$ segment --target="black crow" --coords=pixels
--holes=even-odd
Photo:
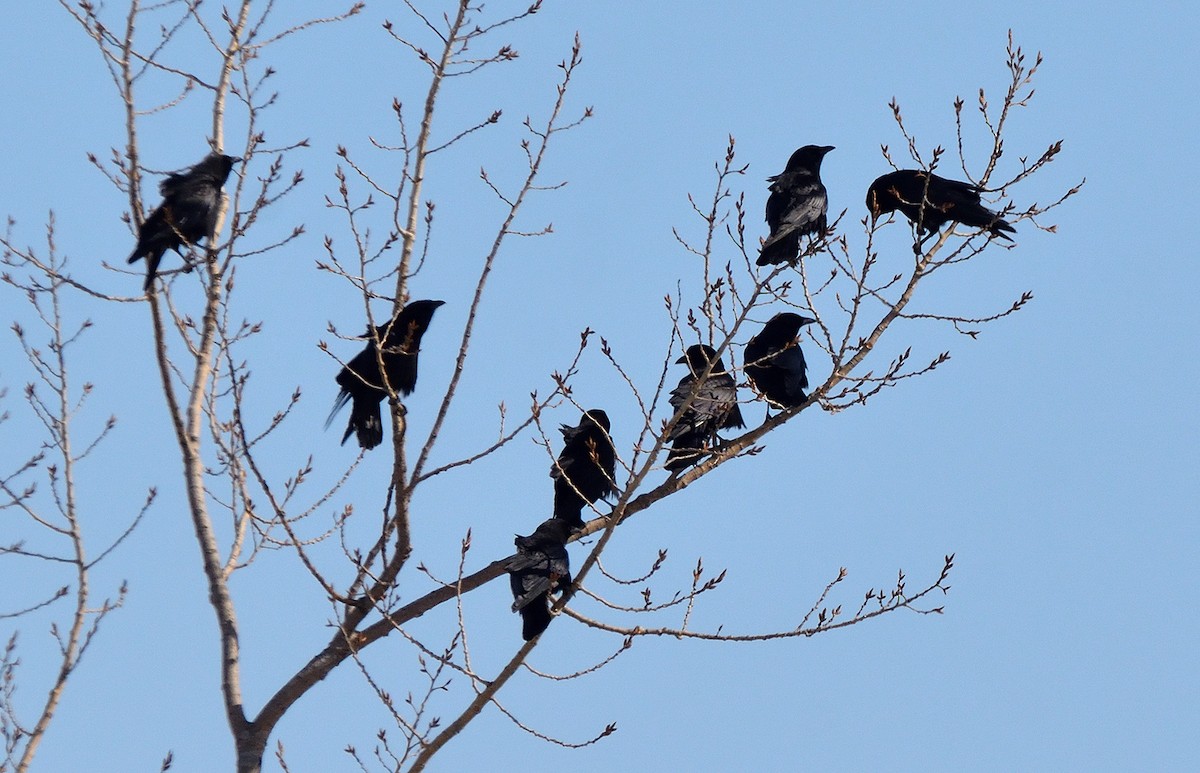
[[[886,213],[898,210],[918,227],[920,239],[914,246],[914,252],[920,252],[924,242],[948,222],[959,222],[970,227],[988,230],[993,236],[1011,240],[1005,232],[1015,233],[1015,228],[996,213],[981,205],[980,187],[968,183],[947,179],[922,170],[900,170],[878,177],[868,189],[866,203],[873,221]]]
[[[417,378],[418,358],[421,341],[437,308],[445,303],[440,300],[411,301],[391,323],[369,329],[364,335],[368,340],[365,349],[353,357],[335,378],[341,388],[327,422],[326,428],[346,403],[352,401],[350,418],[342,440],[343,445],[353,432],[363,450],[379,446],[383,439],[380,403],[388,394],[388,388],[400,395],[408,395],[414,390]],[[381,376],[376,346],[377,339],[383,342],[382,358],[386,372]]]
[[[145,257],[147,264],[147,274],[143,289],[148,292],[151,288],[163,255],[169,248],[180,254],[181,247],[192,246],[209,237],[215,227],[222,188],[230,173],[233,165],[243,159],[212,153],[186,171],[171,174],[158,185],[164,200],[139,227],[137,246],[128,259],[129,264]]]
[[[551,621],[550,607],[551,601],[550,594],[561,590],[564,598],[568,598],[571,582],[568,553],[565,546],[574,529],[563,519],[551,518],[539,525],[532,535],[516,537],[514,541],[519,555],[510,560],[506,568],[510,576],[510,585],[514,599],[512,610],[521,614],[523,623],[522,638],[527,641],[542,633]]]
[[[816,321],[794,313],[785,312],[776,315],[766,323],[762,331],[750,339],[744,350],[745,372],[751,383],[772,404],[784,409],[802,404],[806,398],[805,391],[808,387],[805,358],[799,344],[798,335],[801,328]]]
[[[669,402],[677,412],[695,391],[691,404],[678,421],[668,438],[673,443],[665,464],[667,470],[677,471],[697,462],[703,449],[716,439],[718,430],[724,428],[740,428],[745,426],[737,401],[736,382],[711,346],[698,344],[690,347],[676,363],[686,363],[690,371],[670,394]],[[697,388],[696,381],[709,366],[709,362],[713,363],[709,376]]]
[[[560,429],[564,439],[564,448],[549,472],[554,481],[554,516],[577,528],[583,525],[581,514],[583,507],[615,492],[614,480],[615,470],[615,450],[610,434],[610,422],[604,410],[594,409],[584,412],[578,426],[562,425]]]
[[[827,232],[827,216],[828,202],[826,189],[820,180],[820,167],[824,156],[835,147],[808,145],[794,151],[782,173],[768,178],[770,194],[766,207],[766,221],[770,228],[770,234],[763,243],[756,264],[760,266],[796,261],[799,251],[799,238],[807,233],[823,237]]]

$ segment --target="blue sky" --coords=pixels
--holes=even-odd
[[[431,263],[413,285],[416,296],[446,299],[425,341],[421,386],[408,404],[415,428],[427,430],[449,374],[473,279],[498,211],[477,177],[481,164],[503,177],[517,168],[520,117],[543,115],[575,30],[585,46],[569,109],[595,106],[595,117],[553,147],[545,179],[571,184],[535,198],[519,226],[555,225],[551,237],[509,242],[493,279],[462,393],[434,459],[445,462],[487,445],[495,435],[497,403],[521,408],[570,359],[581,328],[594,327],[645,384],[656,378],[669,328],[661,300],[681,278],[695,288],[696,264],[670,233],[700,234],[686,194],[707,200],[728,134],[737,137],[752,238],[761,234],[766,178],[801,144],[835,144],[822,169],[832,211],[849,210],[842,229],[861,250],[865,186],[887,168],[878,145],[902,146],[886,103],[895,96],[924,151],[954,142],[952,99],[1003,90],[1005,33],[1045,56],[1031,107],[1013,116],[1006,162],[1064,139],[1059,159],[1016,193],[1043,204],[1086,176],[1084,192],[1053,214],[1057,235],[1020,225],[1016,249],[994,252],[930,289],[937,300],[971,312],[991,312],[1031,289],[1034,302],[973,340],[934,326],[912,326],[881,345],[926,360],[949,347],[951,362],[843,414],[809,411],[768,438],[764,454],[732,463],[621,528],[605,557],[609,568],[632,576],[668,547],[667,586],[687,582],[697,557],[729,578],[697,611],[696,625],[747,633],[793,626],[843,565],[848,606],[904,569],[913,588],[937,575],[944,553],[957,554],[944,616],[899,613],[843,631],[753,646],[643,639],[599,674],[560,685],[519,674],[500,700],[541,732],[580,742],[616,721],[618,733],[581,751],[540,743],[491,710],[447,746],[433,770],[569,766],[574,770],[835,770],[1196,769],[1200,674],[1194,660],[1200,533],[1197,523],[1197,268],[1187,229],[1197,116],[1195,30],[1200,12],[1183,2],[1089,11],[1018,1],[967,14],[961,4],[837,5],[553,2],[506,38],[523,54],[515,63],[448,89],[440,126],[447,132],[502,107],[505,119],[434,161],[426,191],[439,205]],[[119,428],[80,480],[95,546],[118,533],[151,484],[162,494],[144,524],[94,578],[98,589],[130,582],[128,605],[107,621],[69,689],[35,770],[153,770],[170,749],[178,771],[231,770],[233,755],[218,696],[217,641],[160,394],[154,384],[147,308],[136,304],[103,306],[73,295],[70,314],[95,321],[75,367],[97,387],[80,422],[86,430],[116,413]],[[334,395],[334,363],[316,348],[330,320],[347,332],[362,327],[361,305],[349,288],[314,270],[324,234],[344,242],[347,229],[327,207],[339,143],[383,169],[389,159],[369,151],[368,136],[389,137],[393,96],[415,105],[424,95],[418,71],[379,26],[403,10],[371,2],[363,15],[272,48],[281,98],[264,123],[271,144],[310,137],[311,147],[288,162],[305,170],[305,185],[262,223],[264,240],[304,222],[304,239],[238,269],[242,313],[265,322],[265,334],[250,345],[256,405],[271,411],[300,384],[302,404],[274,448],[281,474],[312,454],[320,475],[335,476],[355,455],[321,427]],[[16,218],[15,241],[40,245],[49,209],[76,276],[118,293],[133,293],[138,280],[99,268],[123,261],[132,244],[121,197],[85,160],[123,144],[120,106],[93,46],[57,4],[9,4],[0,12],[4,161],[2,213]],[[433,480],[416,497],[416,557],[441,576],[453,574],[459,539],[472,528],[471,567],[504,555],[549,512],[546,452],[525,438],[465,473]],[[330,605],[288,552],[269,552],[233,582],[243,629],[246,701],[252,710],[329,638]],[[368,750],[387,719],[351,665],[311,691],[276,730],[293,771],[354,770],[344,746]],[[466,603],[476,667],[493,674],[521,644],[505,585],[494,582]],[[204,155],[204,106],[198,101],[145,119],[141,131],[149,166],[178,169]],[[0,470],[12,469],[37,443],[19,394],[30,376],[11,335],[0,336],[0,382],[12,420],[0,427]],[[619,641],[564,619],[554,623],[529,663],[550,673],[577,671],[615,649]],[[619,448],[632,442],[636,408],[594,350],[575,386],[579,401],[609,410]],[[52,647],[48,615],[21,621],[22,697],[32,700]],[[397,696],[415,687],[413,650],[389,640],[366,656]],[[373,517],[389,461],[377,450],[324,518],[348,501]],[[61,580],[8,558],[0,563],[6,611]],[[905,259],[909,231],[899,223],[879,235],[884,258]],[[5,288],[2,321],[30,323],[20,296]],[[429,583],[410,574],[401,595],[415,598]],[[446,614],[421,624],[433,637],[453,622]],[[3,512],[4,544],[23,535]],[[829,362],[810,354],[813,376],[824,377]],[[549,420],[575,422],[569,406]]]

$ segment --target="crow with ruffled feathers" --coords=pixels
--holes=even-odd
[[[368,330],[363,336],[368,339],[366,347],[345,365],[336,377],[340,390],[326,424],[326,428],[347,402],[351,402],[350,418],[341,442],[345,442],[354,433],[361,448],[372,449],[384,440],[380,404],[390,391],[402,396],[410,395],[416,386],[418,359],[421,342],[435,312],[444,302],[440,300],[418,300],[407,304],[392,322]],[[381,358],[377,354],[377,340],[383,343]],[[385,366],[382,374],[379,365],[380,358]]]
[[[148,293],[153,285],[162,257],[168,249],[182,255],[181,248],[197,245],[200,241],[209,238],[216,225],[222,190],[234,164],[243,159],[221,154],[211,153],[194,166],[182,172],[171,174],[158,185],[164,201],[146,218],[139,229],[137,245],[128,259],[129,264],[145,257],[147,264],[147,272],[144,288]]]
[[[615,492],[614,480],[615,470],[615,450],[610,434],[611,424],[604,410],[592,409],[584,412],[578,426],[561,425],[560,430],[564,440],[563,450],[551,467],[550,475],[554,480],[554,516],[577,528],[583,526],[582,509]]]
[[[834,147],[807,145],[793,152],[782,173],[768,178],[770,194],[767,202],[765,218],[771,232],[763,243],[756,264],[760,266],[794,261],[798,258],[800,237],[811,233],[823,238],[827,232],[827,214],[828,204],[827,191],[820,178],[820,169],[823,158]]]
[[[744,350],[745,372],[751,384],[773,405],[784,409],[800,405],[806,400],[808,383],[806,362],[798,338],[800,329],[816,320],[790,312],[784,312],[776,315],[765,324],[763,330],[749,340]]]
[[[521,614],[523,625],[522,631],[523,639],[527,641],[542,633],[552,620],[550,609],[553,594],[559,591],[564,599],[569,598],[571,579],[566,543],[574,531],[573,527],[561,518],[550,518],[538,526],[534,533],[528,536],[517,536],[514,540],[518,553],[506,566],[514,599],[512,610]]]
[[[918,228],[919,238],[913,249],[919,253],[925,241],[936,234],[947,222],[958,222],[969,227],[986,230],[993,236],[1012,241],[1006,233],[1015,233],[1015,228],[997,213],[988,209],[981,204],[982,189],[972,184],[948,179],[922,170],[898,170],[877,178],[868,189],[866,203],[873,222],[886,213],[898,210]]]
[[[711,346],[698,344],[688,348],[684,356],[677,360],[677,364],[688,364],[689,372],[669,395],[669,403],[676,412],[691,398],[691,402],[667,438],[672,444],[664,467],[671,471],[678,471],[696,463],[702,453],[717,437],[717,432],[724,428],[740,428],[745,426],[737,400],[737,386],[735,380]],[[699,382],[707,369],[709,375]]]

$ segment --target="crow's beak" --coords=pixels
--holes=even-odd
[[[686,354],[675,361],[675,364],[683,364],[687,362],[687,359]]]

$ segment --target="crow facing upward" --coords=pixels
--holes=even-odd
[[[772,404],[784,409],[800,405],[805,401],[808,384],[805,359],[799,344],[798,333],[803,326],[813,323],[814,319],[789,312],[784,312],[776,315],[766,323],[763,329],[747,343],[744,353],[746,375],[755,388]]]
[[[147,292],[152,288],[163,254],[169,249],[179,254],[182,247],[195,245],[200,241],[209,237],[215,227],[222,188],[230,173],[233,165],[243,159],[212,153],[186,171],[171,174],[158,185],[164,200],[139,227],[137,244],[127,263],[133,263],[142,258],[147,260],[147,273],[143,289]]]
[[[615,449],[610,436],[610,422],[604,410],[592,409],[584,412],[578,426],[560,425],[565,446],[550,470],[550,475],[554,480],[554,516],[577,528],[583,525],[581,514],[583,507],[593,504],[599,499],[615,492],[614,480],[615,470]]]
[[[770,194],[766,207],[765,218],[771,232],[763,243],[756,264],[760,266],[795,261],[799,252],[799,238],[806,234],[815,234],[820,238],[826,234],[828,201],[826,189],[820,178],[820,167],[824,156],[835,147],[807,145],[793,152],[782,173],[768,178]]]
[[[698,344],[688,348],[684,356],[677,360],[677,364],[686,363],[690,371],[670,394],[669,402],[677,413],[694,391],[696,395],[667,438],[673,443],[664,467],[671,471],[677,471],[697,462],[703,449],[716,439],[718,430],[725,428],[739,428],[745,426],[737,401],[736,382],[711,346]],[[697,387],[696,382],[712,362],[709,376]]]
[[[411,301],[391,323],[369,329],[364,335],[368,340],[366,347],[344,366],[335,379],[341,388],[327,422],[326,428],[347,402],[352,402],[349,422],[342,439],[342,445],[354,432],[361,448],[370,449],[379,445],[383,439],[380,403],[388,394],[387,386],[398,395],[408,395],[414,390],[417,378],[418,357],[421,341],[434,313],[444,302],[440,300]],[[376,340],[383,342],[382,358],[385,373],[380,373]]]
[[[521,614],[523,624],[522,637],[526,642],[542,633],[548,626],[552,618],[550,613],[551,593],[561,590],[564,599],[569,598],[569,591],[572,581],[569,565],[569,556],[565,546],[574,529],[562,519],[550,518],[539,525],[533,534],[528,536],[517,536],[514,540],[518,553],[506,566],[514,599],[512,610]]]
[[[959,222],[970,227],[988,230],[993,236],[1012,241],[1005,232],[1015,233],[1015,228],[1000,216],[982,205],[979,187],[968,183],[947,179],[923,170],[900,170],[878,177],[868,189],[866,203],[873,221],[886,213],[898,210],[917,227],[921,237],[914,247],[914,252],[919,253],[925,241],[936,234],[946,222]]]

